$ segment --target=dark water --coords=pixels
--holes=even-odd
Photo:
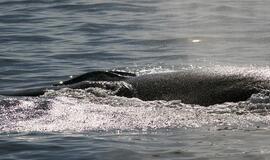
[[[270,1],[264,0],[251,1],[245,0],[232,1],[226,0],[183,1],[175,0],[139,0],[135,1],[123,0],[93,1],[79,0],[75,1],[67,0],[0,0],[0,92],[22,88],[45,86],[87,71],[106,69],[118,69],[143,74],[186,70],[201,69],[226,74],[246,74],[270,79],[269,59],[270,39]],[[175,101],[170,102],[160,101],[145,102],[138,99],[131,99],[120,97],[97,97],[93,95],[89,95],[82,91],[61,90],[56,92],[51,92],[41,97],[22,97],[18,98],[6,97],[0,97],[0,159],[188,159],[270,159],[269,136],[270,115],[268,111],[270,107],[269,92],[254,95],[247,101],[235,103],[228,103],[207,107],[185,104]]]

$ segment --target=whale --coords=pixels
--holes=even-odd
[[[179,71],[163,73],[158,73],[139,75],[139,76],[133,73],[122,71],[93,71],[82,74],[68,80],[57,83],[47,87],[36,88],[0,93],[1,95],[10,96],[40,96],[49,90],[59,90],[63,88],[80,89],[84,89],[99,88],[110,91],[113,95],[131,98],[138,98],[144,101],[163,100],[168,101],[175,100],[179,100],[183,103],[190,104],[195,104],[203,106],[206,106],[228,102],[235,102],[244,101],[251,97],[251,95],[261,92],[261,91],[270,89],[270,85],[269,80],[255,76],[251,76],[242,74],[220,74],[212,72],[195,71]]]

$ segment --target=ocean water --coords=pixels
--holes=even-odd
[[[89,71],[104,70],[120,70],[142,74],[169,72],[181,70],[201,70],[229,75],[235,74],[250,75],[266,79],[270,79],[270,27],[270,1],[264,0],[206,0],[202,1],[192,0],[187,1],[173,0],[79,0],[75,1],[67,0],[0,0],[0,92],[46,86],[68,79],[70,75],[78,75]],[[182,103],[178,101],[143,101],[139,99],[113,96],[98,97],[81,90],[74,90],[65,89],[57,91],[51,91],[40,97],[16,97],[0,96],[0,159],[161,159],[270,159],[270,127],[270,104],[269,91],[253,95],[246,101],[232,103],[228,102],[207,107]]]

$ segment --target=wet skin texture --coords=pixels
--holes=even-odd
[[[184,103],[193,104],[197,104],[205,106],[227,102],[235,102],[247,100],[252,94],[257,93],[265,89],[269,89],[269,81],[267,81],[257,77],[245,76],[239,74],[233,75],[226,75],[206,72],[192,71],[187,71],[164,73],[150,74],[138,76],[132,73],[117,71],[96,71],[83,74],[71,79],[49,87],[2,93],[2,95],[17,96],[38,96],[44,94],[49,89],[57,90],[63,88],[84,89],[94,87],[96,87],[108,90],[113,90],[115,95],[127,97],[136,97],[145,101],[154,100],[180,100]],[[123,82],[121,85],[114,82]]]

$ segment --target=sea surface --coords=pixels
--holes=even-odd
[[[0,92],[47,86],[86,72],[100,70],[119,70],[135,73],[139,75],[184,70],[200,70],[230,75],[234,74],[249,75],[270,79],[270,1],[264,0],[154,0],[0,0]],[[207,107],[182,103],[178,101],[143,101],[139,99],[113,96],[98,97],[81,90],[65,90],[51,91],[40,97],[16,97],[0,96],[0,159],[10,160],[25,159],[91,159],[96,160],[181,159],[195,159],[199,160],[218,159],[244,160],[249,159],[270,159],[270,92],[255,94],[245,101],[232,103],[228,102]]]

